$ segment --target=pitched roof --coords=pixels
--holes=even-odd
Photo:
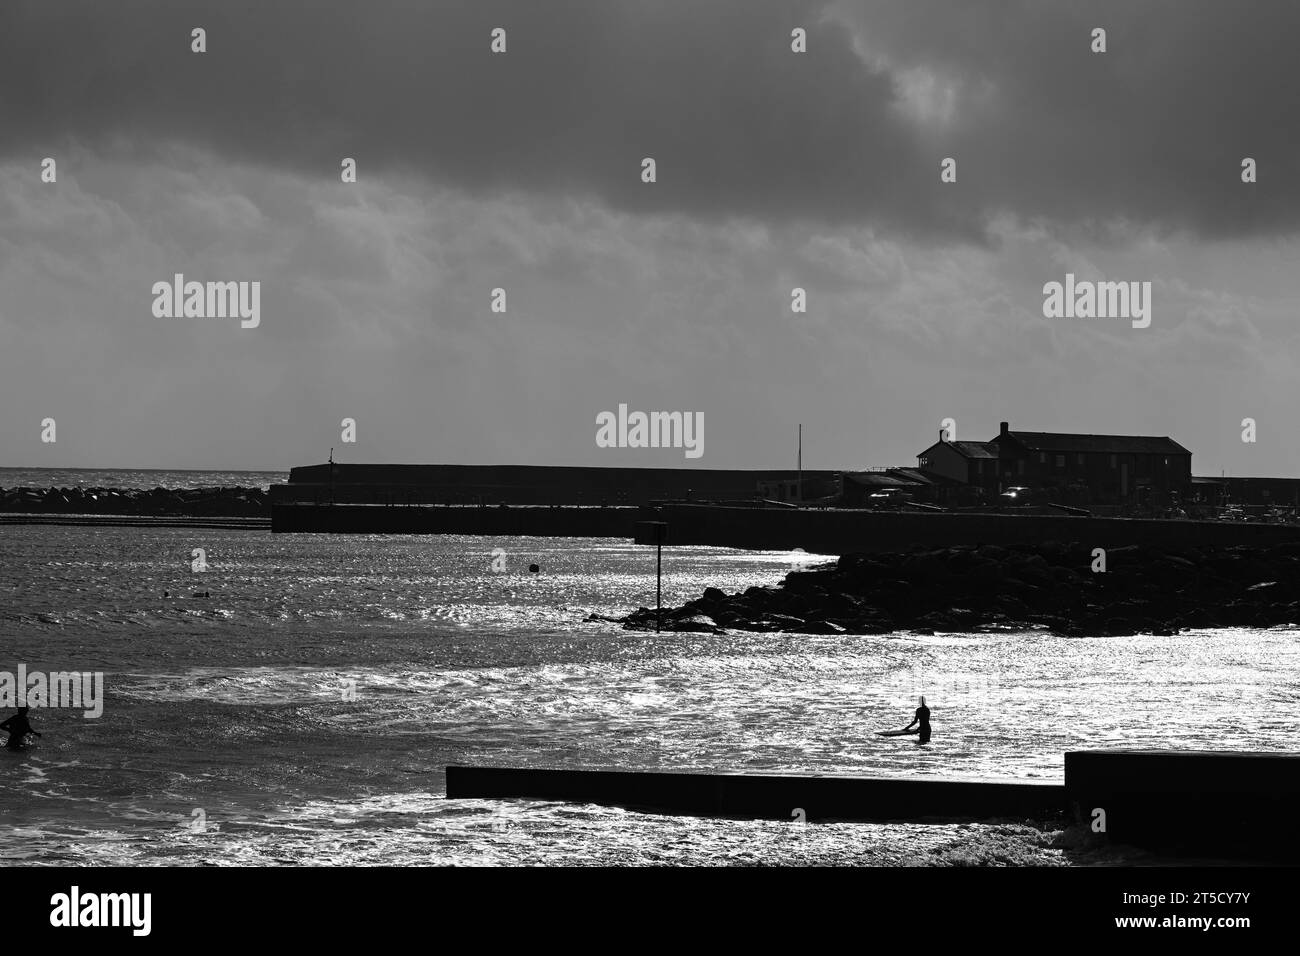
[[[921,482],[883,473],[845,473],[844,478],[856,484],[877,487],[907,487],[921,484]]]
[[[891,469],[890,474],[913,480],[921,484],[934,485],[942,484],[949,485],[964,485],[964,482],[918,468],[902,467]]]
[[[994,443],[984,442],[959,441],[946,443],[954,448],[966,457],[974,459],[995,459],[999,457],[998,448]]]
[[[970,459],[995,459],[999,458],[998,446],[994,443],[963,441],[959,442],[941,441],[930,446],[921,452],[919,457],[925,456],[929,451],[940,446],[954,450],[963,456]]]
[[[1010,431],[1004,436],[999,436],[992,441],[997,442],[1003,437],[1008,437],[1035,451],[1050,452],[1082,452],[1124,454],[1138,454],[1191,455],[1190,451],[1167,436],[1126,436]]]

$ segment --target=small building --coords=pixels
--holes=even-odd
[[[905,500],[913,500],[924,486],[920,482],[895,474],[890,470],[845,472],[842,502],[848,508],[879,507],[883,504],[896,505]]]
[[[948,506],[977,503],[971,489],[958,480],[912,467],[891,467],[871,471],[845,472],[841,501],[848,507],[869,507],[896,506],[905,501],[926,504]]]
[[[790,503],[819,503],[828,499],[837,499],[841,492],[842,476],[837,474],[830,477],[815,476],[774,479],[760,479],[756,484],[756,496],[761,499]]]
[[[962,441],[948,442],[941,437],[939,442],[919,454],[917,467],[926,474],[936,475],[967,486],[980,489],[988,497],[994,496],[1000,492],[999,448],[993,443]]]

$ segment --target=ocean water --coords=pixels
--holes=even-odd
[[[42,489],[51,487],[88,488],[152,489],[158,487],[175,490],[214,487],[258,487],[266,489],[272,484],[285,483],[288,478],[288,471],[206,471],[149,469],[127,470],[19,468],[0,468],[0,488],[28,487]]]
[[[43,738],[21,755],[0,750],[0,861],[11,863],[593,864],[896,864],[962,862],[1066,862],[1053,834],[1023,823],[882,825],[743,821],[659,816],[593,806],[533,801],[448,801],[444,767],[453,763],[601,768],[864,773],[1060,780],[1065,749],[1110,745],[1286,751],[1300,733],[1300,631],[1207,631],[1172,637],[1065,639],[1041,633],[844,636],[644,634],[583,620],[591,612],[619,614],[654,601],[654,551],[612,539],[277,535],[262,531],[0,526],[0,669],[104,671],[106,703],[100,719],[51,708],[32,712]],[[713,585],[731,591],[779,581],[799,555],[672,547],[665,552],[664,603],[679,604]],[[872,733],[908,723],[918,693],[926,694],[936,734],[929,747]],[[208,571],[191,571],[192,549],[205,549]],[[493,549],[501,549],[505,571],[493,572]]]

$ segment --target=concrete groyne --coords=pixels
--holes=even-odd
[[[1001,817],[1042,818],[1061,813],[1066,805],[1064,786],[1046,783],[821,776],[722,774],[449,766],[447,770],[447,798],[532,798],[594,803],[680,814],[790,820],[798,809],[808,818],[877,821],[918,819],[923,817],[978,819]]]
[[[1295,810],[1300,797],[1300,754],[1196,751],[1102,750],[1065,753],[1065,782],[1076,818],[1112,842],[1150,847],[1189,856],[1244,856],[1293,861],[1300,848],[1300,819]]]
[[[873,822],[939,820],[975,821],[1001,818],[1047,820],[1061,818],[1087,830],[1092,841],[1128,845],[1182,856],[1285,860],[1300,850],[1300,819],[1293,810],[1300,795],[1300,755],[1201,751],[1102,750],[1066,752],[1064,783],[954,779],[703,773],[448,766],[447,799],[538,799],[593,803],[661,813],[781,820],[831,820]]]

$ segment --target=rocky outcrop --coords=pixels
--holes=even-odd
[[[1189,628],[1266,627],[1300,623],[1300,542],[1254,547],[1160,549],[1138,546],[1107,549],[1104,571],[1094,571],[1095,556],[1088,545],[1047,543],[1033,546],[970,545],[896,554],[850,554],[825,567],[789,573],[779,587],[753,587],[737,595],[710,588],[697,600],[662,613],[665,621],[693,622],[726,629],[827,634],[872,634],[896,631],[976,631],[1041,628],[1068,635],[1166,634]],[[655,611],[642,608],[620,621],[629,629],[654,630]]]
[[[244,517],[270,517],[267,492],[260,488],[216,487],[193,489],[125,489],[76,487],[43,489],[23,488],[0,489],[0,512],[15,513],[117,515]]]

